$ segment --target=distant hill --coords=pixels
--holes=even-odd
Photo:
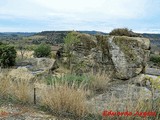
[[[67,34],[68,32],[72,32],[70,31],[43,31],[39,33],[36,34],[39,35],[44,35],[57,34]],[[77,32],[89,34],[94,35],[99,34],[103,35],[107,35],[109,33],[105,33],[100,31],[77,31]]]
[[[151,34],[145,33],[143,34],[142,35],[142,36],[150,39],[151,40],[151,44],[154,46],[156,46],[160,48],[160,34]]]
[[[56,42],[54,43],[60,43],[64,41],[62,39],[66,36],[68,32],[71,32],[69,31],[42,31],[42,32],[35,34],[38,35],[43,36],[47,36],[47,39],[52,41],[52,40]],[[151,40],[160,40],[160,34],[149,34],[146,33],[142,34],[142,36],[150,39]],[[108,35],[108,33],[97,31],[77,31],[77,32],[89,34],[94,35],[98,34],[103,35]]]
[[[59,44],[64,43],[64,40],[63,40],[65,36],[66,36],[68,32],[72,32],[70,31],[43,31],[38,33],[34,32],[1,32],[0,35],[0,41],[2,40],[11,41],[20,40],[25,37],[31,40],[29,41],[34,44],[39,44],[43,42],[47,42],[46,43],[54,45],[55,44]],[[160,47],[160,34],[153,34],[143,33],[142,36],[150,39],[151,40],[151,44],[156,45],[159,47]],[[94,35],[100,34],[101,35],[107,35],[109,34],[104,32],[98,31],[77,31],[77,32],[89,34]]]
[[[0,36],[4,36],[5,34],[4,33],[0,33]]]
[[[65,36],[66,36],[68,32],[71,32],[69,31],[43,31],[34,35],[38,36],[36,35],[41,36],[45,36],[45,38],[43,39],[46,43],[55,44],[59,44],[64,42],[64,40],[63,40]],[[36,41],[32,41],[35,43],[37,41],[38,43],[37,39]]]
[[[150,39],[151,40],[160,40],[160,34],[153,34],[143,33],[142,36]]]
[[[45,40],[43,37],[43,40],[42,39],[39,41],[45,41],[44,40],[48,43],[57,44],[65,42],[63,40],[63,39],[67,34],[68,32],[72,32],[70,31],[43,31],[39,33],[37,33],[34,35],[45,36]],[[160,34],[153,34],[143,33],[142,36],[150,39],[152,44],[154,44],[160,46]],[[98,34],[103,35],[108,35],[108,33],[106,33],[98,31],[77,31],[77,32],[89,34],[94,35]],[[34,43],[38,42],[36,39],[34,42]]]
[[[77,31],[77,32],[89,34],[94,35],[98,34],[103,35],[107,35],[109,33],[105,33],[100,31]]]
[[[43,37],[43,40],[47,43],[53,44],[57,44],[64,43],[64,39],[63,41],[64,38],[67,34],[68,33],[72,31],[43,31],[39,33],[34,34],[37,36],[37,35],[40,36],[45,36],[45,40]],[[77,31],[77,32],[89,34],[94,35],[99,34],[103,35],[107,35],[107,33],[96,31]],[[37,43],[42,40],[42,39],[38,41],[36,40],[34,40],[33,43]]]
[[[27,36],[31,36],[35,34],[37,32],[2,32],[4,33],[0,33],[0,36],[9,36],[7,37],[12,36],[10,37],[15,36],[23,36],[23,37]]]

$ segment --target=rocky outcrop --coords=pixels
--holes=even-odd
[[[76,73],[83,73],[90,72],[90,71],[103,73],[110,74],[112,73],[115,78],[123,79],[125,80],[136,76],[139,74],[144,72],[146,65],[147,60],[149,55],[150,43],[149,39],[143,38],[134,37],[118,36],[97,36],[97,37],[85,34],[81,34],[77,33],[78,34],[74,34],[80,39],[80,42],[75,43],[71,45],[73,47],[72,48],[69,52],[69,54],[66,52],[65,47],[61,48],[57,53],[57,57],[56,62],[57,63],[52,66],[53,70],[57,68],[57,66],[61,65],[66,66]]]
[[[116,111],[116,110],[121,111],[125,111],[127,106],[127,105],[131,105],[136,107],[137,103],[141,101],[140,100],[146,101],[151,100],[151,91],[144,87],[138,87],[134,85],[118,84],[118,85],[111,86],[107,92],[94,97],[89,101],[88,100],[88,105],[89,105],[92,111],[96,112],[100,112],[102,113],[105,109],[109,108]],[[117,104],[114,104],[115,103]]]
[[[160,76],[160,69],[152,68],[147,68],[146,70],[146,74],[153,75]]]
[[[30,71],[31,71],[32,74],[37,74],[45,72],[50,70],[55,61],[54,59],[46,58],[29,58],[31,59],[27,59],[21,62],[17,63],[17,66],[20,67],[26,68]]]

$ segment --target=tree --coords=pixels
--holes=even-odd
[[[77,32],[73,32],[75,31],[68,33],[66,37],[64,38],[65,48],[65,49],[70,50],[71,49],[73,44],[79,42],[80,40],[77,36]]]
[[[24,57],[24,55],[26,51],[26,41],[22,39],[23,40],[19,40],[18,42],[18,46],[16,47],[20,50],[21,58],[22,60]]]
[[[71,59],[73,55],[72,54],[73,49],[73,45],[78,42],[80,42],[80,40],[77,36],[77,32],[73,32],[75,31],[68,33],[66,37],[64,39],[64,44],[65,42],[64,47],[65,51],[69,61],[68,67],[70,68],[71,63]]]

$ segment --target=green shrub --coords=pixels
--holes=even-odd
[[[39,58],[42,57],[49,57],[51,53],[51,49],[50,45],[44,44],[40,44],[34,51],[34,56]]]
[[[151,61],[155,63],[160,64],[160,55],[151,55],[150,60]]]
[[[122,36],[135,37],[141,37],[141,35],[133,32],[134,31],[127,29],[129,28],[118,28],[113,30],[108,34],[111,35],[118,36]]]
[[[15,65],[16,55],[16,51],[14,47],[6,44],[0,43],[0,66],[3,67],[7,67],[14,66]]]
[[[74,84],[78,86],[82,84],[89,85],[90,83],[90,79],[91,81],[90,76],[84,75],[80,76],[75,74],[67,74],[65,75],[60,77],[52,76],[48,76],[46,77],[46,81],[48,85],[52,85],[58,82],[59,83],[68,83],[70,85]]]

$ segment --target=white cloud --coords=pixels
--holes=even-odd
[[[1,15],[3,13],[7,13],[8,15],[12,15],[20,17],[34,17],[32,18],[41,17],[48,17],[56,15],[56,17],[59,13],[59,16],[64,15],[63,17],[69,15],[73,16],[78,17],[81,19],[85,19],[85,18],[89,19],[95,18],[93,19],[104,18],[136,18],[145,15],[146,11],[145,13],[146,7],[145,9],[146,4],[146,0],[134,0],[136,1],[130,0],[13,0],[11,1],[7,0],[5,5],[1,6],[0,10]]]
[[[119,18],[128,19],[141,17],[145,15],[146,14],[147,6],[147,2],[148,0],[107,0],[33,0],[35,4],[39,5],[40,6],[45,8],[43,9],[47,9],[51,11],[50,12],[54,14],[54,13],[70,15],[81,18],[82,19],[100,19],[115,18],[115,19]]]
[[[7,0],[3,1],[1,0],[0,3],[0,20],[5,19],[10,20],[14,19],[18,21],[20,19],[28,20],[31,20],[43,23],[44,23],[45,28],[47,25],[48,29],[55,29],[53,28],[60,29],[68,29],[72,28],[79,29],[102,29],[103,31],[107,31],[115,27],[125,27],[134,21],[143,20],[148,19],[151,15],[151,17],[160,12],[159,6],[160,2],[159,0],[104,0]],[[126,21],[130,21],[129,23],[125,23]],[[154,10],[158,11],[156,14]]]

